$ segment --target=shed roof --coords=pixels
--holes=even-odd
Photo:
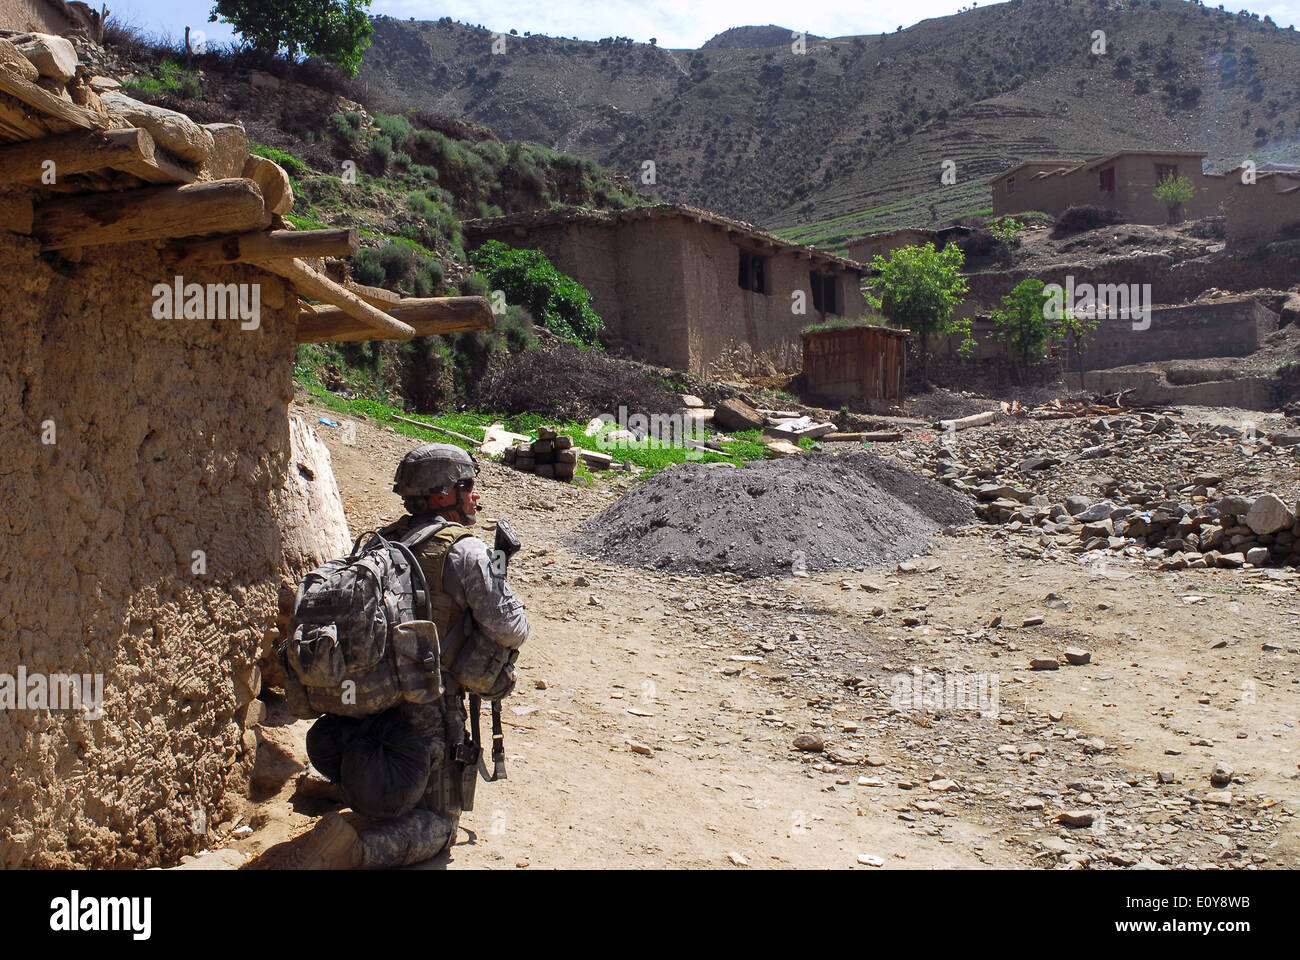
[[[568,207],[542,211],[530,211],[497,218],[467,220],[462,223],[463,230],[472,236],[481,237],[513,229],[526,231],[532,228],[569,224],[584,224],[612,226],[643,220],[676,218],[709,225],[752,241],[758,244],[804,257],[813,262],[828,264],[861,274],[867,269],[860,263],[811,246],[803,245],[782,239],[752,224],[732,219],[684,204],[663,203],[614,211],[604,211],[575,207]]]

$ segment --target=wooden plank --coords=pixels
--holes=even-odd
[[[0,69],[0,90],[28,105],[47,118],[52,117],[67,125],[84,129],[102,129],[107,125],[85,108],[60,99],[42,88],[7,71]]]
[[[0,146],[0,183],[19,182],[38,187],[50,185],[42,182],[51,174],[56,184],[69,176],[107,169],[128,172],[154,182],[192,182],[197,176],[169,159],[159,158],[153,138],[145,129],[132,129],[100,131],[80,131]]]
[[[477,446],[481,441],[475,439],[463,434],[429,423],[407,418],[397,415],[393,415],[394,420],[421,427],[431,431],[442,433],[456,438]]]
[[[89,246],[265,228],[272,218],[265,210],[260,190],[252,180],[230,179],[172,187],[153,187],[137,190],[63,197],[42,202],[35,209],[34,234],[40,239],[43,251],[79,246]]]
[[[494,320],[488,300],[482,297],[449,297],[445,298],[406,298],[386,310],[389,316],[410,326],[414,337],[492,329]],[[322,307],[313,315],[300,317],[296,342],[330,342],[387,339],[367,326],[357,323],[349,314],[337,308]]]
[[[399,293],[378,287],[361,284],[348,279],[341,284],[362,299],[381,309],[386,310],[390,307],[399,303],[402,299]]]
[[[179,241],[169,245],[164,252],[164,259],[171,266],[249,262],[317,257],[341,257],[354,255],[360,247],[355,230],[348,228],[299,231],[291,230],[260,231],[191,241]],[[393,295],[394,302],[400,298]]]
[[[417,334],[413,327],[382,312],[364,301],[340,285],[312,269],[301,259],[270,260],[257,264],[263,269],[288,279],[301,295],[332,304],[367,330],[369,335],[358,339],[410,339]],[[321,313],[312,316],[312,324],[321,323]]]

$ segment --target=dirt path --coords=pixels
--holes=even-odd
[[[488,464],[481,477],[486,516],[507,516],[526,542],[509,575],[534,627],[519,664],[519,686],[506,707],[509,780],[480,785],[455,849],[430,867],[844,867],[927,867],[1032,866],[1269,867],[1298,865],[1300,674],[1295,577],[1223,570],[1132,574],[1030,560],[1001,530],[979,526],[937,540],[932,553],[905,567],[787,579],[686,576],[620,567],[576,555],[564,545],[577,523],[599,511],[616,493],[529,477]],[[393,466],[410,440],[357,420],[355,443],[324,427],[353,533],[394,517],[401,506],[389,490]],[[304,723],[268,727],[263,735],[282,746],[282,766],[263,769],[263,800],[249,814],[254,833],[231,846],[251,855],[307,828],[321,806],[293,799]],[[913,672],[998,682],[996,708],[986,717],[950,701],[927,710],[899,698],[898,678]],[[1066,645],[1090,650],[1090,665],[1031,672],[1030,656],[1058,656]],[[1231,765],[1238,779],[1225,791],[1211,789],[1209,773],[1217,760]],[[822,751],[792,750],[800,733],[822,737]],[[1090,827],[1058,824],[1060,812],[1092,815]],[[1020,626],[1033,613],[1045,617],[1041,626]]]

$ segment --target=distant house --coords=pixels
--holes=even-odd
[[[1169,174],[1189,177],[1196,189],[1196,195],[1183,207],[1182,215],[1190,220],[1221,214],[1231,175],[1205,174],[1202,169],[1205,151],[1182,151],[1128,150],[1086,160],[1051,160],[1024,162],[991,179],[994,217],[1034,210],[1058,217],[1071,206],[1088,205],[1120,211],[1129,223],[1162,224],[1168,222],[1169,210],[1153,195],[1158,184]]]
[[[951,242],[959,244],[974,232],[968,227],[958,226],[937,229],[903,228],[870,234],[849,241],[846,246],[848,258],[869,266],[876,255],[888,257],[891,251],[904,247],[931,243],[939,250]]]
[[[1255,246],[1280,239],[1300,239],[1300,172],[1272,172],[1259,172],[1253,183],[1242,183],[1240,177],[1233,178],[1226,203],[1226,240],[1231,247]]]
[[[741,347],[782,369],[799,369],[802,328],[832,316],[861,317],[866,305],[859,286],[864,270],[859,263],[812,248],[784,241],[753,226],[680,204],[665,204],[611,212],[570,208],[466,222],[463,227],[470,248],[494,239],[519,248],[542,250],[560,271],[575,278],[592,294],[594,307],[604,321],[604,342],[639,359],[704,375],[719,358]]]

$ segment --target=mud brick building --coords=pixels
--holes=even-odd
[[[258,659],[273,638],[282,587],[347,539],[345,525],[321,541],[318,499],[306,488],[288,412],[294,342],[396,338],[491,326],[486,299],[411,300],[331,277],[323,258],[355,254],[358,240],[350,230],[293,231],[282,219],[294,201],[286,173],[272,162],[251,155],[242,126],[207,124],[109,92],[101,97],[82,63],[58,80],[51,57],[32,59],[0,38],[0,296],[6,348],[0,360],[0,553],[0,675],[33,677],[99,676],[103,698],[94,710],[70,700],[0,709],[0,867],[142,867],[170,863],[208,842],[196,825],[222,823],[247,784],[257,748],[255,699],[262,685]],[[171,290],[178,277],[210,294],[197,312],[159,309],[159,290]],[[44,37],[40,44],[76,61],[66,38]],[[59,171],[56,185],[41,177],[51,159]],[[228,308],[255,302],[255,317]]]
[[[575,278],[592,294],[594,307],[605,323],[604,342],[639,359],[703,375],[714,361],[738,347],[786,361],[788,370],[799,368],[800,331],[831,316],[857,317],[865,311],[859,284],[865,269],[857,262],[777,238],[753,226],[682,205],[666,204],[614,212],[568,209],[465,222],[464,229],[471,248],[495,239],[517,248],[542,250],[560,271]],[[794,312],[797,291],[802,291],[803,313]]]
[[[1183,217],[1191,219],[1220,215],[1233,174],[1203,174],[1204,151],[1127,150],[1085,160],[1051,160],[1023,162],[991,179],[994,217],[1028,211],[1040,211],[1056,217],[1072,206],[1087,205],[1117,210],[1131,223],[1158,224],[1168,223],[1169,211],[1154,195],[1156,187],[1169,173],[1190,178],[1197,193],[1183,208]]]

